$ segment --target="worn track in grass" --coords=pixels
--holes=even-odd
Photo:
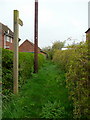
[[[64,71],[60,70],[56,65],[49,61],[45,63],[41,69],[40,69],[38,74],[32,74],[32,77],[27,81],[29,82],[25,83],[20,91],[18,96],[16,96],[12,95],[11,101],[6,104],[6,102],[3,106],[3,118],[70,118],[72,114],[72,105],[68,98],[68,91],[65,85],[65,75]]]

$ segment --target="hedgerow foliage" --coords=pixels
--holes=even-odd
[[[64,47],[65,41],[61,42],[63,41],[55,41],[52,46],[50,46],[43,48],[43,52],[44,51],[47,53],[48,57],[48,59],[52,60],[53,58],[53,56],[56,50],[60,50]]]
[[[4,95],[8,94],[12,92],[13,92],[13,52],[9,50],[3,49],[2,50],[2,84],[3,82],[2,90]],[[32,53],[19,53],[19,89],[26,81],[26,80],[30,78],[32,73],[33,73],[34,59],[34,54]],[[39,67],[41,67],[45,59],[43,55],[39,54]]]
[[[2,49],[2,88],[3,94],[10,94],[8,93],[12,92],[13,86],[13,55],[12,51],[6,50],[7,49]]]
[[[90,63],[89,64],[88,55],[88,47],[86,43],[82,44],[73,46],[72,48],[67,50],[61,51],[56,51],[53,58],[53,61],[57,63],[60,68],[62,65],[62,70],[63,68],[66,72],[66,79],[67,77],[66,81],[67,87],[69,91],[70,99],[74,100],[73,101],[74,110],[73,108],[74,118],[88,118],[90,117],[89,114],[89,98],[88,100],[89,96],[89,79],[88,75],[89,75],[88,67]]]

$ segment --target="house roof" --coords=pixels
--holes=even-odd
[[[34,48],[34,44],[27,39],[19,46],[19,48],[23,46],[27,41],[29,45],[30,43]],[[43,51],[42,51],[40,47],[37,48],[41,51],[39,52],[41,52],[47,55],[47,53]]]
[[[47,55],[47,53],[41,50],[40,52],[41,52]]]
[[[30,43],[34,48],[34,44],[27,39],[26,39],[19,47],[26,43],[26,42]],[[38,48],[41,50],[39,47]]]
[[[89,30],[90,32],[90,28],[85,32],[86,34]]]
[[[33,46],[35,45],[27,39],[19,46],[19,47],[26,43],[27,42],[31,44]]]
[[[0,23],[2,26],[2,30],[4,34],[13,38],[14,34],[9,27],[1,23]]]

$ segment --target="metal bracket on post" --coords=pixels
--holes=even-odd
[[[14,49],[14,53],[13,66],[13,90],[14,94],[18,94],[18,47],[19,45],[18,46],[19,42],[18,44],[19,32],[19,23],[22,27],[23,23],[19,18],[19,11],[18,10],[14,10],[14,43],[13,41]]]

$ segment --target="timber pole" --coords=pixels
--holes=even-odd
[[[35,21],[34,26],[34,73],[37,73],[38,71],[38,0],[35,0],[35,18],[34,23]]]
[[[23,23],[19,18],[19,11],[18,10],[14,10],[14,42],[13,43],[14,49],[13,53],[14,51],[13,62],[13,92],[14,94],[18,94],[18,52],[19,40],[18,42],[19,36],[19,23],[22,27]]]
[[[13,67],[13,77],[14,83],[13,88],[14,86],[13,90],[14,88],[14,94],[18,94],[18,43],[19,33],[19,29],[18,20],[19,16],[19,12],[20,11],[14,10],[14,54]]]

